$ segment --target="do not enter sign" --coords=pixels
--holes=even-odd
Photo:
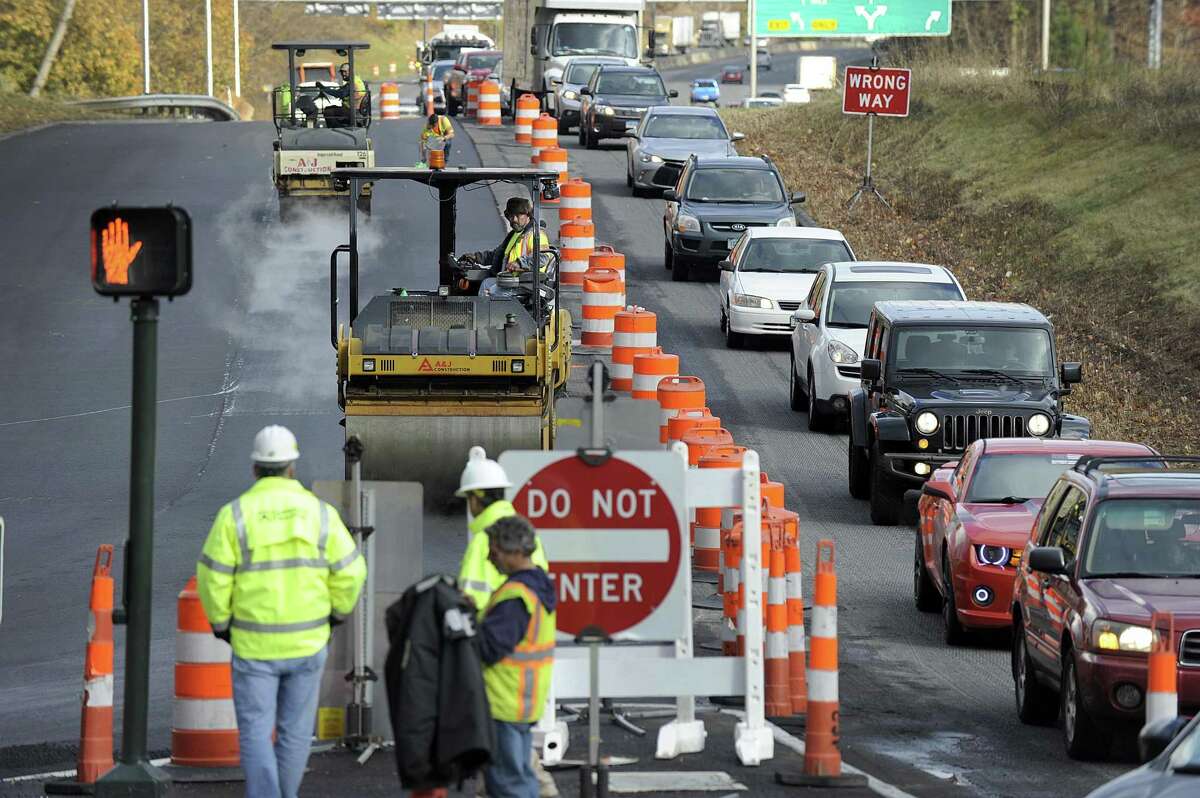
[[[684,466],[680,457],[668,452],[635,452],[626,457],[613,456],[601,465],[591,465],[573,454],[558,452],[506,452],[500,459],[516,486],[513,506],[533,523],[545,549],[558,599],[557,629],[572,638],[588,625],[598,625],[611,635],[631,639],[674,639],[683,619],[681,578],[684,562],[686,526],[682,519]]]

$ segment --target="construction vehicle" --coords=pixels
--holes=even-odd
[[[481,32],[477,25],[447,24],[442,30],[430,37],[428,41],[419,41],[416,45],[416,60],[426,65],[439,60],[456,61],[463,51],[476,49],[487,50],[495,49],[495,41]]]
[[[391,167],[336,169],[332,176],[349,184],[351,192],[368,181],[407,180],[422,186],[439,209],[439,252],[429,254],[430,272],[436,262],[435,289],[395,288],[390,293],[372,297],[359,311],[358,212],[350,208],[349,243],[335,248],[330,261],[330,339],[337,353],[338,394],[347,438],[356,436],[364,445],[362,479],[422,482],[428,504],[436,506],[450,500],[471,446],[482,445],[492,457],[507,449],[552,449],[555,430],[555,400],[566,386],[571,355],[571,318],[558,301],[557,253],[537,245],[528,263],[544,266],[487,280],[489,270],[455,253],[457,193],[501,182],[519,185],[531,193],[534,229],[540,229],[540,198],[558,196],[555,172],[524,168],[460,168],[444,170]],[[347,323],[339,325],[339,254],[349,254]]]
[[[345,102],[335,95],[338,84],[328,83],[330,74],[336,74],[332,63],[296,63],[310,51],[331,51],[346,59],[350,85],[355,85],[355,51],[369,49],[368,43],[325,41],[321,42],[281,42],[272,44],[272,49],[287,51],[289,83],[274,90],[273,114],[276,131],[272,169],[272,179],[277,191],[280,219],[285,222],[295,215],[299,206],[333,202],[344,203],[350,194],[348,186],[335,180],[331,173],[338,167],[374,167],[373,145],[368,133],[371,120],[371,99],[369,90],[355,93]],[[370,214],[372,185],[365,182],[355,195],[357,208],[364,214]],[[341,107],[346,102],[352,106],[350,113],[340,116],[329,110]]]

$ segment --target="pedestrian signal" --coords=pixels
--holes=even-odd
[[[172,207],[127,208],[113,206],[96,210],[91,217],[91,271],[93,287],[99,294],[109,296],[179,296],[187,293],[191,286],[191,233],[190,218],[184,209]]]

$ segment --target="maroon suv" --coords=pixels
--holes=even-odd
[[[1066,751],[1076,759],[1106,755],[1113,735],[1135,731],[1144,721],[1148,655],[1157,632],[1166,633],[1166,625],[1152,630],[1152,613],[1172,613],[1178,662],[1178,696],[1181,715],[1200,711],[1200,457],[1085,457],[1056,481],[1036,519],[1014,582],[1012,667],[1018,716],[1024,723],[1049,725],[1061,714]]]

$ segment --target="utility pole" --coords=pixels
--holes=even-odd
[[[1162,64],[1163,7],[1163,0],[1151,0],[1150,7],[1148,53],[1148,67],[1152,69],[1160,69]]]
[[[233,14],[233,42],[234,64],[234,96],[241,98],[240,49],[239,0],[233,0],[232,8]]]
[[[211,0],[205,0],[205,16],[206,50],[207,86],[207,94],[212,97],[214,93],[213,80],[212,37],[212,9]]]
[[[756,11],[756,0],[749,0],[748,7],[748,21],[747,26],[750,32],[749,41],[750,90],[750,97],[758,97],[758,73],[756,52],[757,48]]]
[[[151,85],[150,68],[150,31],[149,0],[142,0],[143,24],[143,73],[144,83],[143,90],[145,94],[149,94]]]
[[[1042,0],[1041,41],[1041,68],[1044,73],[1049,70],[1050,26],[1050,0]]]
[[[76,0],[66,0],[65,4],[44,56],[29,93],[29,97],[37,97],[40,93],[46,82],[54,61],[60,48],[76,4]]]

